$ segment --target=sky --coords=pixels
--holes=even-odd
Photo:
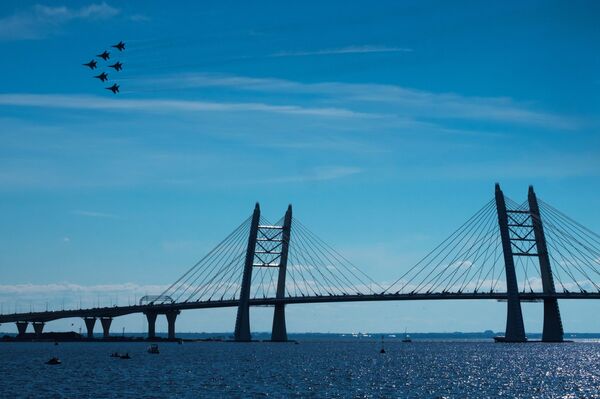
[[[452,2],[435,1],[367,2],[178,2],[173,5],[155,1],[2,1],[0,10],[0,222],[0,301],[3,311],[120,304],[136,301],[141,295],[158,293],[181,275],[249,215],[258,200],[267,219],[278,220],[291,202],[296,217],[376,281],[389,285],[493,197],[494,182],[500,182],[507,196],[521,203],[526,197],[528,185],[534,185],[539,197],[598,233],[600,218],[597,200],[600,189],[600,24],[600,4],[592,1]],[[505,303],[462,301],[288,306],[288,331],[476,331],[504,329]],[[178,331],[232,331],[235,309],[185,312],[178,318]],[[563,322],[567,331],[600,332],[600,321],[586,316],[600,309],[596,301],[562,301]],[[122,72],[112,71],[102,59],[93,72],[82,65],[106,49],[125,65]],[[528,303],[524,306],[526,330],[541,331],[542,306]],[[272,309],[252,309],[252,330],[270,331]],[[142,315],[114,319],[114,330],[145,331]],[[50,322],[48,329],[71,329],[84,323],[76,319]],[[127,45],[122,54],[109,46],[122,39]],[[106,84],[92,77],[105,69],[110,77]],[[104,89],[115,82],[121,86],[119,95]],[[158,330],[166,330],[166,322],[159,319]],[[15,331],[13,325],[2,325],[0,330]]]

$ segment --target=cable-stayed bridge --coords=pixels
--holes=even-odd
[[[507,303],[505,342],[526,342],[521,305],[524,301],[543,302],[544,319],[542,340],[546,342],[562,342],[564,334],[558,299],[600,299],[600,236],[537,197],[531,186],[526,200],[520,204],[505,196],[497,184],[494,197],[441,243],[388,286],[382,286],[319,237],[292,215],[292,206],[279,221],[272,223],[261,216],[258,203],[251,215],[214,248],[163,292],[142,298],[137,305],[8,314],[0,315],[0,323],[15,322],[22,337],[31,323],[36,334],[41,335],[46,322],[63,318],[80,317],[85,321],[88,337],[92,338],[96,320],[100,319],[104,337],[109,337],[112,318],[135,313],[145,313],[148,323],[148,339],[155,338],[155,325],[158,315],[165,315],[168,322],[168,338],[175,339],[176,318],[183,310],[228,307],[237,307],[234,337],[236,341],[251,341],[250,306],[272,306],[274,310],[272,333],[272,341],[287,341],[285,305],[336,302],[423,300],[501,300]]]

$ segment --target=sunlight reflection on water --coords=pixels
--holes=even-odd
[[[540,344],[499,344],[475,342],[415,342],[408,344],[397,342],[386,343],[386,354],[379,354],[379,342],[304,342],[298,345],[265,343],[188,343],[181,345],[162,342],[160,355],[149,355],[144,343],[61,343],[58,347],[48,343],[0,343],[0,397],[140,397],[144,398],[171,397],[358,397],[362,398],[399,397],[446,397],[453,398],[476,397],[515,397],[532,398],[573,397],[600,398],[600,345],[596,343]],[[112,351],[130,352],[132,360],[124,360],[108,357]],[[43,363],[56,354],[64,363],[58,366],[48,366]]]

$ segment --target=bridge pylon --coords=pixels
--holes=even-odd
[[[280,247],[279,262],[279,268],[276,295],[277,300],[285,298],[285,290],[289,245],[291,236],[292,214],[292,206],[289,205],[285,215],[281,233],[281,238],[272,238],[273,241],[278,242],[275,246],[274,250]],[[285,317],[285,304],[277,303],[274,308],[274,313],[272,329],[271,341],[280,342],[288,341]]]
[[[507,209],[504,195],[498,183],[495,186],[495,197],[502,247],[504,257],[507,292],[507,320],[504,340],[507,342],[526,342],[527,340],[525,333],[515,267],[513,255],[510,228],[513,223],[509,223],[509,213]]]
[[[278,268],[278,276],[276,294],[276,299],[284,299],[286,292],[286,281],[288,254],[292,221],[292,206],[289,205],[282,225],[261,224],[260,209],[258,202],[255,207],[251,222],[243,273],[234,336],[235,341],[246,342],[251,340],[249,309],[253,268]],[[287,335],[285,317],[285,305],[281,303],[275,304],[271,340],[280,342],[287,341]]]
[[[555,295],[555,287],[544,230],[537,199],[533,186],[529,186],[528,200],[531,223],[536,245],[542,283],[542,287],[544,294]],[[563,338],[564,332],[557,298],[544,298],[544,316],[542,342],[563,342]]]
[[[253,266],[255,254],[255,250],[260,219],[260,205],[256,203],[253,214],[250,229],[244,267],[240,292],[240,296],[236,320],[234,335],[234,340],[240,342],[246,342],[251,341],[250,324],[249,312],[250,292]]]

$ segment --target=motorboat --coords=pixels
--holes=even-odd
[[[147,352],[151,354],[160,354],[159,349],[157,344],[153,344],[148,347]]]
[[[53,357],[47,361],[46,364],[49,365],[57,365],[61,364],[61,360],[57,357]]]
[[[131,359],[130,355],[128,353],[124,353],[126,354],[120,355],[120,359]]]

